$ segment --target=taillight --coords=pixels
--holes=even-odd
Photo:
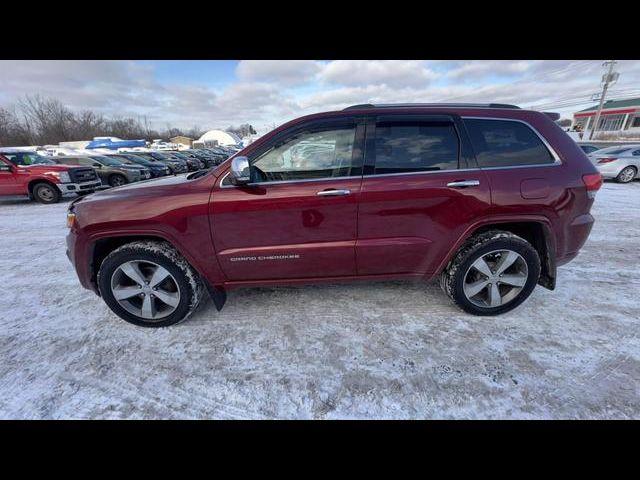
[[[617,160],[617,158],[600,158],[597,163],[600,164],[604,164],[612,162]]]
[[[591,174],[583,175],[583,181],[586,187],[588,198],[595,198],[596,193],[601,187],[603,183],[602,175],[599,173]]]

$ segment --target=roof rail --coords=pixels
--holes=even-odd
[[[354,110],[378,108],[404,108],[439,107],[455,107],[478,108],[514,109],[519,109],[521,108],[515,105],[494,103],[483,104],[475,103],[410,103],[402,104],[360,104],[347,107],[343,110]]]

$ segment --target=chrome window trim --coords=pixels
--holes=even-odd
[[[307,182],[315,182],[337,180],[355,179],[362,178],[362,175],[355,175],[353,176],[327,177],[322,178],[308,179],[291,180],[283,181],[273,181],[254,183],[249,183],[241,186],[255,186],[270,185],[285,184]],[[228,172],[222,176],[219,182],[219,188],[239,188],[239,186],[233,185],[223,185],[224,180],[231,174]]]
[[[491,169],[504,168],[527,167],[540,166],[561,165],[562,163],[560,157],[557,153],[551,146],[545,138],[541,135],[539,131],[528,122],[520,119],[492,117],[466,116],[461,116],[463,121],[468,119],[513,122],[518,122],[527,126],[536,135],[551,154],[554,159],[554,163],[544,164],[523,165],[500,167],[479,167],[484,170]]]
[[[556,151],[540,133],[539,131],[528,122],[520,119],[490,117],[468,116],[461,116],[462,120],[468,119],[485,120],[512,122],[518,122],[527,126],[540,140],[550,153],[554,159],[554,163],[545,163],[525,165],[500,166],[488,167],[481,167],[461,169],[455,169],[424,171],[391,173],[385,174],[374,174],[361,175],[360,178],[388,177],[414,175],[428,175],[441,173],[462,172],[469,172],[489,170],[504,170],[528,168],[555,167],[563,165],[563,163]],[[317,179],[312,179],[281,181],[276,181],[246,184],[246,186],[251,186],[283,184],[306,182],[314,182],[332,180],[341,180],[358,178],[358,176],[344,176],[340,177],[329,177]],[[226,178],[231,173],[227,172],[221,179],[219,183],[220,188],[239,188],[239,186],[222,184]]]

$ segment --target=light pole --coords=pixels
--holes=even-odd
[[[603,66],[609,66],[608,72],[603,77],[603,89],[601,94],[600,101],[592,127],[589,136],[589,140],[591,140],[595,131],[598,127],[599,121],[605,98],[608,87],[610,83],[614,83],[619,77],[619,73],[613,72],[613,68],[616,63],[618,63],[614,60],[603,62]]]

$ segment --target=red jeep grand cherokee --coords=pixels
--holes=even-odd
[[[218,309],[222,308],[229,288],[321,282],[391,279],[439,279],[444,291],[465,311],[482,316],[504,313],[524,302],[537,283],[551,290],[555,288],[556,268],[574,258],[588,237],[594,221],[589,212],[601,183],[600,175],[575,142],[554,123],[554,114],[523,110],[511,105],[359,105],[340,111],[310,115],[292,121],[267,134],[210,172],[199,172],[103,191],[72,202],[69,213],[68,253],[83,286],[96,292],[118,316],[139,326],[169,326],[189,316],[207,289]]]

